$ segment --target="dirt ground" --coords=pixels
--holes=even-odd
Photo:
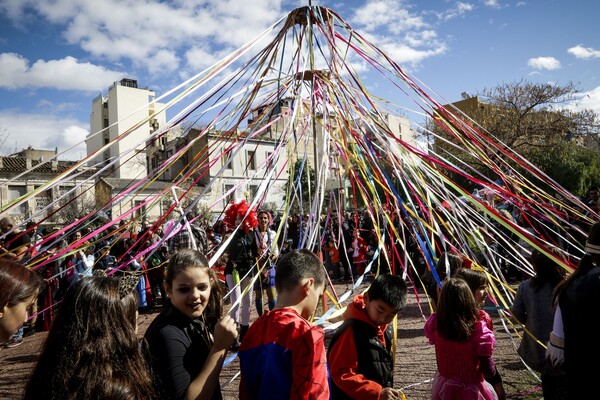
[[[430,380],[433,376],[436,366],[433,346],[428,344],[423,332],[424,320],[420,310],[416,295],[412,292],[407,306],[400,314],[398,326],[398,337],[395,370],[395,387],[402,390],[407,398],[413,400],[430,399]],[[534,400],[543,398],[538,381],[528,372],[520,361],[515,350],[518,343],[518,338],[513,339],[501,329],[502,325],[496,314],[492,313],[496,333],[497,345],[494,355],[496,363],[503,378],[506,391],[510,399]],[[19,399],[47,333],[36,333],[26,338],[21,346],[10,349],[0,349],[0,399]],[[221,372],[221,383],[225,400],[237,399],[238,377],[239,365],[236,358]],[[140,314],[139,325],[139,334],[143,335],[148,326],[160,310]],[[421,290],[417,292],[425,317],[430,314],[426,299]],[[350,286],[343,284],[334,286],[340,297]]]

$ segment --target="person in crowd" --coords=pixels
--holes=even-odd
[[[273,219],[268,211],[259,211],[257,215],[258,221],[258,226],[254,231],[254,235],[257,258],[257,265],[261,273],[254,285],[256,309],[259,316],[263,314],[264,303],[263,292],[267,291],[268,304],[269,310],[273,310],[275,306],[277,297],[275,286],[275,263],[279,255],[276,239],[276,232],[270,228]]]
[[[360,234],[358,229],[356,229],[353,236],[352,243],[353,255],[353,259],[354,269],[356,269],[358,276],[362,276],[366,268],[367,264],[367,250],[368,248],[367,243],[363,237]]]
[[[231,203],[225,212],[224,223],[229,231],[235,231],[226,249],[227,261],[225,272],[226,283],[231,293],[230,298],[232,306],[229,313],[235,321],[240,324],[240,342],[249,328],[253,293],[251,284],[256,268],[256,244],[253,231],[258,224],[257,215],[254,210],[250,210],[247,201],[243,200],[237,203]]]
[[[327,269],[332,279],[339,280],[340,278],[340,270],[341,264],[340,257],[340,253],[335,243],[334,239],[330,237],[326,240],[326,245],[322,247],[322,250],[328,254],[329,265]],[[345,273],[344,280],[350,280],[349,271],[344,269]]]
[[[458,269],[463,268],[464,258],[457,253],[449,251],[441,254],[435,267],[435,271],[441,283],[445,280],[449,272],[451,277]],[[429,297],[431,298],[433,310],[435,310],[440,289],[432,271],[428,269],[422,274],[421,279]]]
[[[535,249],[532,254],[532,262],[535,273],[533,277],[522,282],[519,286],[511,308],[511,313],[516,320],[525,326],[525,330],[518,351],[526,364],[539,373],[543,372],[545,365],[545,355],[546,349],[541,345],[548,342],[552,328],[554,312],[552,301],[554,288],[565,278],[566,271],[558,262]],[[558,251],[553,255],[560,258]]]
[[[344,313],[344,323],[338,328],[329,345],[328,360],[331,377],[331,390],[333,399],[364,399],[383,400],[399,398],[399,394],[393,387],[393,360],[392,345],[393,335],[387,327],[406,304],[407,287],[403,279],[397,275],[381,274],[371,284],[365,295],[357,295]]]
[[[18,343],[13,341],[13,337],[18,330],[27,320],[27,310],[37,299],[39,291],[42,285],[42,281],[36,273],[27,269],[12,259],[7,257],[0,257],[0,344],[9,344],[9,347],[14,347],[22,343],[22,337]]]
[[[600,347],[597,336],[598,330],[597,314],[600,309],[600,221],[591,226],[584,249],[585,253],[573,273],[556,288],[554,301],[557,306],[555,312],[552,332],[548,344],[547,355],[550,360],[552,369],[560,368],[566,375],[566,382],[561,379],[566,399],[582,399],[593,398],[597,392],[596,382],[598,369],[597,362],[600,357]],[[544,394],[558,388],[547,386],[544,389]]]
[[[31,240],[29,235],[21,230],[12,217],[7,216],[0,219],[0,237],[1,241],[0,248],[0,257],[9,257],[20,263],[26,260],[26,256],[29,250]]]
[[[136,336],[137,328],[137,297],[132,290],[138,282],[135,276],[121,278],[96,276],[83,279],[75,283],[66,293],[25,391],[24,399],[148,399],[154,397],[155,392],[149,368],[142,353]]]
[[[480,319],[481,319],[485,322],[489,329],[493,331],[493,323],[490,316],[483,308],[487,299],[489,288],[488,279],[484,271],[480,269],[460,268],[451,276],[463,279],[468,285],[472,292],[479,310]]]
[[[480,320],[484,321],[489,330],[494,334],[493,322],[491,316],[483,309],[488,296],[489,286],[488,279],[484,271],[480,269],[464,268],[460,268],[453,276],[464,280],[471,290],[479,310],[479,314]],[[491,377],[486,376],[486,379],[493,385],[500,400],[506,399],[506,396],[500,374],[497,370],[495,375]]]
[[[316,255],[305,249],[290,252],[278,261],[275,279],[278,296],[278,302],[275,309],[264,314],[251,326],[242,342],[238,353],[240,361],[241,376],[240,389],[240,399],[272,399],[276,400],[291,399],[330,399],[323,329],[311,324],[308,320],[314,312],[325,288],[326,274],[323,264]]]
[[[448,400],[452,399],[471,400],[495,400],[499,398],[495,386],[501,384],[501,379],[497,371],[492,357],[495,341],[493,333],[479,315],[479,309],[471,290],[463,279],[450,277],[444,282],[438,303],[437,311],[432,314],[425,325],[425,334],[431,344],[435,346],[435,350],[438,370],[434,379],[431,400]],[[494,384],[487,382],[485,377],[490,378],[493,382],[495,378]]]
[[[235,321],[229,316],[222,316],[223,308],[220,286],[204,255],[197,250],[183,249],[173,255],[167,265],[164,288],[171,302],[155,319],[146,331],[145,340],[153,369],[160,392],[160,398],[171,399],[222,399],[219,383],[219,376],[227,351],[237,336]]]

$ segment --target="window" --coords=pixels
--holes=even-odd
[[[235,199],[234,198],[235,191],[233,190],[234,186],[234,185],[229,184],[225,184],[223,187],[224,201],[224,206],[227,207],[231,201]]]
[[[267,168],[268,169],[272,168],[273,166],[274,160],[272,159],[273,153],[274,152],[266,152]]]
[[[229,152],[224,153],[222,158],[223,160],[223,164],[225,167],[225,169],[232,170],[233,170],[233,166],[232,159],[231,151],[227,151]]]
[[[8,186],[8,200],[13,201],[17,199],[26,194],[26,186]],[[10,213],[14,215],[15,214],[25,217],[27,216],[27,202],[24,202],[16,208],[11,208]]]
[[[136,209],[134,213],[137,216],[145,215],[146,213],[146,206],[144,200],[134,200],[134,206]]]
[[[103,123],[103,128],[107,128],[109,125],[109,120],[106,118],[104,118]]]
[[[253,201],[258,191],[258,185],[248,185],[248,191],[250,196],[249,201]]]
[[[256,170],[256,163],[255,156],[255,152],[253,151],[248,150],[246,153],[247,163],[247,169],[250,170]]]

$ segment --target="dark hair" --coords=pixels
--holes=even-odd
[[[468,285],[472,292],[474,292],[480,287],[488,284],[488,279],[485,273],[481,270],[462,268],[457,270],[453,276],[453,277],[463,279]]]
[[[15,261],[11,260],[6,257],[0,257],[0,307],[6,306],[11,307],[31,299],[39,290],[42,285],[42,281],[37,273],[26,268]]]
[[[479,311],[473,295],[472,291],[463,279],[455,278],[449,278],[443,284],[439,299],[437,306],[437,328],[440,336],[448,340],[459,341],[463,342],[468,340],[473,332],[476,321],[479,319]]]
[[[306,278],[314,278],[314,284],[316,287],[324,285],[326,280],[325,272],[323,264],[319,258],[313,253],[305,248],[298,250],[294,250],[282,257],[278,262],[276,267],[275,282],[277,292],[291,291],[296,287],[301,284],[302,280]]]
[[[532,251],[531,261],[536,274],[531,279],[531,287],[535,292],[547,283],[553,288],[565,279],[566,275],[566,270],[556,261],[537,250]],[[558,252],[553,251],[551,252],[557,256],[559,256]]]
[[[374,300],[380,300],[393,307],[398,311],[404,307],[406,303],[407,291],[407,287],[405,282],[399,275],[381,274],[372,282],[366,293],[367,293],[369,301]]]
[[[451,277],[455,272],[463,267],[463,257],[457,253],[451,252],[443,252],[440,256],[436,265],[436,270],[442,282],[446,277],[446,260],[448,261],[450,272]]]
[[[197,250],[189,249],[182,249],[173,254],[166,267],[165,282],[168,287],[172,287],[173,281],[179,272],[192,268],[202,268],[208,273],[211,291],[207,306],[203,313],[203,315],[207,328],[212,332],[216,324],[221,317],[223,310],[223,304],[222,299],[223,295],[221,287],[215,274],[209,266],[208,261],[204,255]]]
[[[576,280],[590,271],[597,263],[600,257],[600,254],[593,254],[586,252],[579,262],[576,268],[568,278],[564,280],[555,288],[554,301],[556,303],[563,292]],[[591,228],[587,239],[586,244],[600,245],[600,222],[596,222]]]
[[[132,290],[122,298],[119,292],[119,279],[112,277],[89,277],[77,282],[66,292],[57,316],[47,337],[37,364],[27,385],[24,398],[29,399],[45,398],[52,399],[96,398],[117,399],[144,399],[152,397],[154,390],[149,368],[140,350],[136,334],[136,313],[138,305],[137,296]]]

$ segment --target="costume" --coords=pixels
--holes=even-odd
[[[257,255],[259,269],[262,268],[262,273],[260,278],[255,281],[254,286],[256,293],[256,308],[259,316],[263,314],[263,290],[267,290],[268,300],[268,304],[269,310],[273,310],[276,303],[275,276],[275,263],[272,261],[278,257],[279,253],[276,243],[275,246],[276,232],[271,229],[267,228],[266,232],[261,232],[257,227],[254,231],[255,244],[255,251]]]
[[[526,328],[534,337],[527,333],[523,333],[523,337],[518,350],[519,354],[530,367],[539,372],[542,372],[545,364],[545,348],[535,340],[537,339],[540,343],[547,343],[552,329],[553,321],[553,314],[552,295],[553,287],[547,282],[537,288],[532,288],[531,283],[531,279],[527,279],[519,285],[518,289],[511,308],[511,313],[520,323],[524,324]]]
[[[287,307],[267,312],[251,325],[242,342],[238,353],[241,368],[240,399],[268,399],[272,400],[295,399],[330,399],[324,343],[324,331],[319,327],[313,326],[294,310]]]
[[[496,369],[491,356],[496,341],[492,332],[487,326],[485,321],[481,319],[476,322],[473,333],[468,341],[462,342],[447,340],[440,336],[437,330],[437,313],[433,313],[425,325],[425,334],[431,344],[435,345],[438,372],[434,379],[432,395],[432,400],[496,400],[497,396],[491,384],[485,381],[484,376],[496,376]]]
[[[366,304],[362,295],[357,295],[344,314],[344,323],[336,332],[329,346],[328,355],[332,385],[331,390],[334,399],[351,399],[378,400],[383,387],[393,387],[393,374],[392,363],[393,357],[391,350],[392,335],[387,330],[387,326],[377,326],[370,320],[365,311]]]
[[[172,306],[169,306],[155,318],[147,330],[145,336],[153,372],[157,379],[159,388],[162,393],[161,398],[176,399],[183,399],[191,381],[196,378],[201,371],[213,344],[213,338],[201,320],[192,320]],[[223,399],[218,384],[211,399],[216,400]]]
[[[244,290],[249,286],[254,274],[253,268],[255,261],[256,246],[252,232],[245,232],[239,229],[231,240],[227,248],[228,258],[225,270],[226,283],[231,291],[231,303],[235,305]],[[253,291],[249,289],[246,294],[242,299],[241,303],[231,308],[230,313],[231,317],[237,322],[244,326],[249,326]]]

